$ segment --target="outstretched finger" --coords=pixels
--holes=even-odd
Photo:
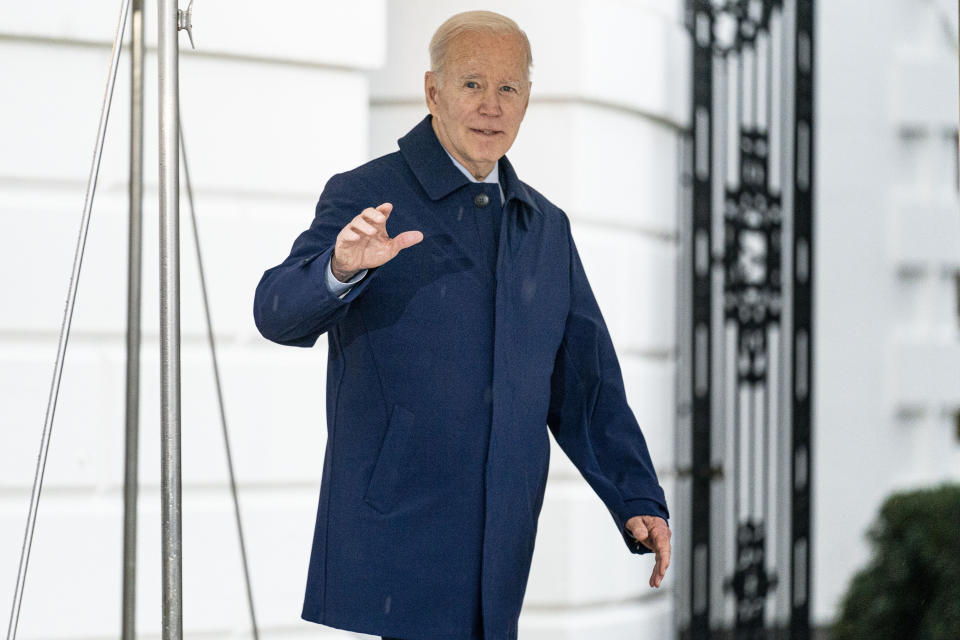
[[[650,587],[659,587],[665,576],[666,571],[669,566],[671,553],[669,542],[661,537],[654,543],[656,562],[650,580]]]
[[[393,207],[392,203],[386,202],[374,208],[388,218],[392,211]]]
[[[658,588],[662,580],[664,573],[661,564],[660,554],[658,552],[657,557],[649,582],[650,587]]]

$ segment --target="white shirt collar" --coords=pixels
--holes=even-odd
[[[477,179],[451,154],[444,148],[445,152],[454,164],[468,179],[471,183],[484,183],[497,184],[499,188],[501,199],[501,205],[505,200],[505,195],[502,187],[499,183],[499,159],[495,164],[491,171],[482,181]]]

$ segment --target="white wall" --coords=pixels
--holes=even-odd
[[[853,572],[866,563],[869,551],[864,535],[884,497],[896,489],[960,480],[960,435],[955,417],[960,407],[960,313],[956,280],[960,261],[960,203],[957,196],[957,4],[951,0],[898,0],[877,11],[855,0],[818,1],[816,137],[816,227],[814,487],[814,617],[820,622],[830,621]]]
[[[656,468],[671,500],[673,483],[674,373],[676,357],[674,306],[677,250],[677,133],[687,120],[689,61],[680,3],[567,0],[485,2],[484,7],[511,16],[528,32],[534,56],[533,89],[530,106],[514,147],[508,154],[520,177],[570,214],[575,239],[615,342],[625,376],[629,398],[647,438]],[[675,576],[671,573],[659,592],[647,586],[653,558],[630,556],[604,507],[560,450],[555,446],[529,586],[520,623],[520,637],[530,640],[668,638],[673,633],[672,593]],[[372,155],[394,151],[398,139],[427,113],[423,95],[423,73],[428,67],[427,44],[434,29],[453,13],[474,8],[474,3],[456,0],[393,0],[388,3],[388,61],[372,80]]]
[[[197,54],[182,35],[181,100],[221,360],[258,613],[264,637],[353,638],[299,620],[322,464],[325,350],[282,349],[261,339],[252,322],[252,294],[262,271],[284,258],[295,235],[309,224],[317,196],[329,175],[366,160],[368,145],[368,70],[383,63],[386,8],[382,0],[324,3],[203,0],[194,19]],[[7,620],[53,362],[119,2],[80,3],[49,0],[0,6],[0,331],[0,609]],[[127,146],[130,61],[124,53],[86,253],[19,630],[19,638],[115,638],[119,636],[121,582]],[[205,335],[186,207],[182,208],[184,569],[185,625],[187,636],[245,636],[246,606]],[[143,637],[158,636],[160,611],[159,482],[156,57],[147,58],[144,314],[138,627]],[[145,15],[152,48],[156,26],[156,3],[148,1]]]

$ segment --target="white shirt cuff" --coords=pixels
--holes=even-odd
[[[367,269],[362,270],[356,274],[348,282],[341,282],[333,275],[332,268],[332,256],[328,262],[326,272],[326,284],[329,291],[337,296],[342,297],[358,282],[367,274]]]

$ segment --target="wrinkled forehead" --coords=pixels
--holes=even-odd
[[[530,72],[526,67],[526,52],[521,37],[516,34],[498,34],[486,32],[465,32],[456,36],[451,42],[446,55],[445,65],[447,74],[451,77],[464,78],[468,76],[503,81],[527,81]]]

